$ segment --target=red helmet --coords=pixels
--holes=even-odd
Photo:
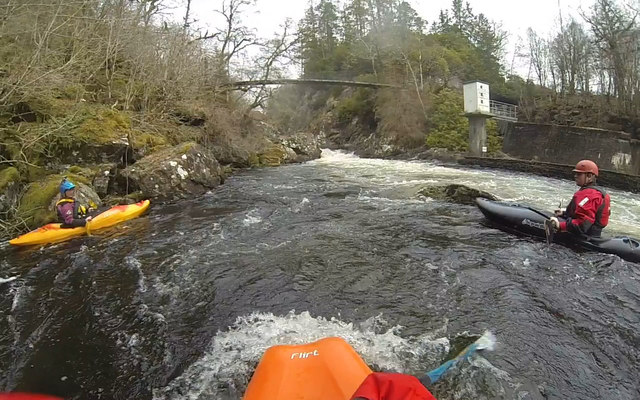
[[[598,167],[593,161],[589,160],[582,160],[577,163],[575,168],[572,172],[587,173],[591,173],[597,176],[599,172]]]

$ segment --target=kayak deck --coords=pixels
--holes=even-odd
[[[298,345],[285,345],[273,346],[266,351],[257,367],[244,395],[243,400],[266,400],[270,399],[287,400],[349,400],[360,385],[372,371],[349,344],[339,337],[329,337],[308,344]]]

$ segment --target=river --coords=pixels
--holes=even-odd
[[[483,353],[451,372],[432,390],[439,400],[476,399],[599,399],[638,400],[640,392],[640,267],[611,255],[575,251],[562,246],[510,235],[487,225],[476,207],[418,198],[415,193],[424,185],[458,183],[490,192],[503,199],[524,202],[542,209],[556,209],[560,200],[567,204],[576,188],[572,182],[501,171],[455,167],[428,162],[361,159],[350,154],[325,150],[321,159],[303,164],[245,171],[232,176],[225,184],[205,196],[167,205],[153,205],[147,215],[99,234],[41,248],[15,249],[0,243],[0,390],[29,390],[61,395],[71,399],[240,399],[263,350],[274,344],[307,342],[326,336],[343,336],[373,368],[419,374],[438,365],[452,345],[489,329],[499,341],[495,351]],[[635,194],[612,190],[612,218],[606,231],[640,237],[640,202]]]

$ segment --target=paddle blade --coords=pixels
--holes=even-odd
[[[460,352],[456,357],[446,362],[437,368],[425,374],[427,379],[421,379],[422,382],[428,384],[432,384],[436,382],[449,370],[454,366],[458,364],[458,362],[463,361],[469,358],[477,351],[485,350],[490,351],[495,348],[496,338],[491,332],[487,331],[473,343]]]
[[[495,349],[496,339],[495,335],[489,331],[487,331],[474,343],[478,345],[477,351],[478,350],[485,350],[492,351]]]
[[[553,242],[553,238],[555,230],[552,222],[551,219],[547,219],[544,223],[544,227],[547,244],[551,244]]]

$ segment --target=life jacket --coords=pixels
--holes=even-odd
[[[580,229],[581,233],[590,236],[599,237],[603,228],[607,226],[610,213],[610,197],[603,188],[593,185],[582,186],[575,194],[566,211],[566,215],[572,219],[573,230]],[[598,192],[603,200],[596,210],[588,203],[595,195],[593,191]],[[583,210],[593,213],[593,224],[585,219],[584,215],[579,217],[576,210],[579,205]],[[589,190],[592,194],[581,193]],[[590,225],[584,225],[586,221]],[[584,202],[588,204],[582,204]]]
[[[598,227],[601,230],[607,226],[610,214],[610,197],[602,187],[596,186],[591,186],[591,188],[597,191],[602,195],[603,201],[596,213],[595,217],[594,226]]]
[[[64,222],[64,217],[60,210],[60,205],[70,203],[74,203],[73,218],[76,219],[85,218],[87,214],[87,208],[77,202],[72,198],[61,198],[56,204],[56,210],[58,218],[61,222]]]

